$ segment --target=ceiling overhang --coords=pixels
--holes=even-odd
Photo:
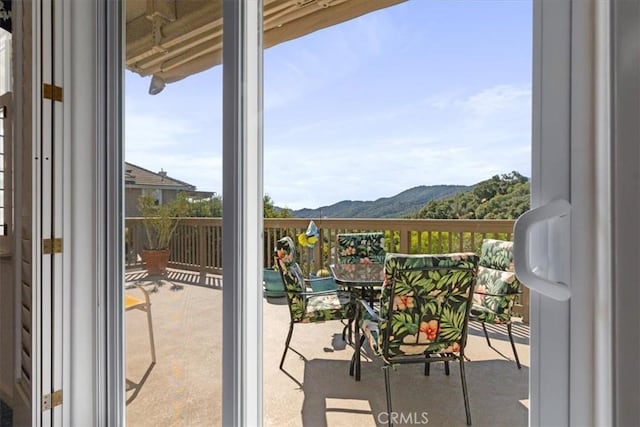
[[[126,0],[126,68],[144,76],[155,76],[168,84],[222,63],[222,0]],[[400,3],[407,0],[264,0],[264,47],[267,48],[346,21],[379,9]]]

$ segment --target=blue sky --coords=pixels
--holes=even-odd
[[[495,175],[515,170],[530,176],[531,114],[532,9],[531,0],[412,0],[268,49],[264,55],[264,189],[278,205],[294,209],[327,205],[343,200],[376,200],[418,185],[472,184]],[[222,67],[217,67],[169,85],[158,96],[147,95],[149,79],[126,72],[125,160],[153,170],[165,169],[171,176],[196,185],[198,189],[222,192]]]

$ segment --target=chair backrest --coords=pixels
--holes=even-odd
[[[302,319],[306,309],[306,299],[303,293],[305,291],[303,275],[301,270],[298,264],[295,260],[295,246],[293,240],[287,236],[277,241],[274,256],[274,263],[280,272],[280,274],[286,295],[292,322],[296,322]]]
[[[380,306],[379,345],[383,356],[390,361],[398,361],[427,353],[463,353],[465,344],[471,299],[477,271],[478,257],[474,252],[442,255],[421,255],[387,254],[385,262],[385,281],[383,286]]]
[[[513,258],[513,242],[493,239],[484,239],[482,244],[478,270],[478,277],[473,300],[474,306],[482,308],[474,311],[474,318],[491,323],[502,323],[511,321],[512,309],[516,299],[520,292],[520,281],[515,277]]]
[[[336,237],[337,257],[338,263],[345,264],[372,263],[383,264],[386,253],[384,247],[384,233],[380,232],[373,232],[371,233],[348,233],[338,234]]]

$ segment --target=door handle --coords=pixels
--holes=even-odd
[[[564,301],[569,300],[571,293],[566,283],[552,281],[537,274],[531,266],[529,248],[531,230],[533,225],[539,223],[558,217],[564,217],[570,215],[571,210],[571,206],[569,202],[562,199],[558,199],[540,207],[528,211],[520,216],[516,221],[514,227],[514,255],[515,273],[517,277],[521,282],[532,290],[559,301]]]

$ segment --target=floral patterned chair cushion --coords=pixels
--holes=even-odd
[[[338,256],[338,263],[346,264],[373,263],[383,264],[386,253],[384,247],[384,233],[375,232],[373,233],[354,233],[338,234],[336,237]]]
[[[478,258],[476,254],[470,253],[441,255],[412,255],[388,254],[385,265],[385,278],[377,323],[369,310],[363,310],[360,314],[360,327],[375,351],[389,361],[399,357],[438,353],[459,353],[465,338],[470,298],[475,281]]]
[[[485,323],[506,325],[507,332],[517,367],[521,370],[521,365],[519,359],[512,332],[512,324],[511,320],[512,310],[516,299],[520,293],[520,283],[514,274],[513,251],[513,242],[491,239],[485,239],[482,244],[477,286],[474,294],[470,317],[470,320],[480,321],[488,345],[491,346],[491,341]]]
[[[359,329],[365,334],[356,341],[356,348],[350,366],[350,373],[360,380],[360,365],[361,345],[367,338],[372,349],[384,362],[385,387],[387,402],[387,413],[393,413],[391,399],[390,367],[397,364],[412,363],[421,363],[425,365],[425,375],[428,375],[430,363],[444,362],[447,376],[449,372],[449,361],[459,361],[467,425],[472,425],[464,369],[464,353],[471,300],[476,278],[478,257],[474,252],[442,255],[417,255],[387,254],[384,267],[385,277],[378,313],[362,301],[357,314]]]
[[[516,299],[520,293],[520,283],[515,275],[513,260],[513,242],[491,239],[485,239],[482,245],[478,271],[478,277],[473,299],[473,305],[471,309],[471,316],[473,320],[490,323],[510,323],[512,310]]]
[[[280,270],[289,305],[292,323],[305,323],[338,319],[347,319],[353,316],[353,301],[350,293],[338,291],[318,292],[310,292],[305,289],[302,271],[295,260],[295,252],[293,240],[289,237],[285,237],[277,242],[275,260],[276,264]]]
[[[295,252],[293,240],[289,237],[284,237],[278,241],[275,250],[274,261],[280,272],[288,303],[291,319],[289,329],[279,367],[282,369],[291,340],[295,323],[307,323],[343,319],[352,319],[354,315],[354,300],[351,293],[333,290],[316,292],[308,290],[301,270],[295,259]]]

